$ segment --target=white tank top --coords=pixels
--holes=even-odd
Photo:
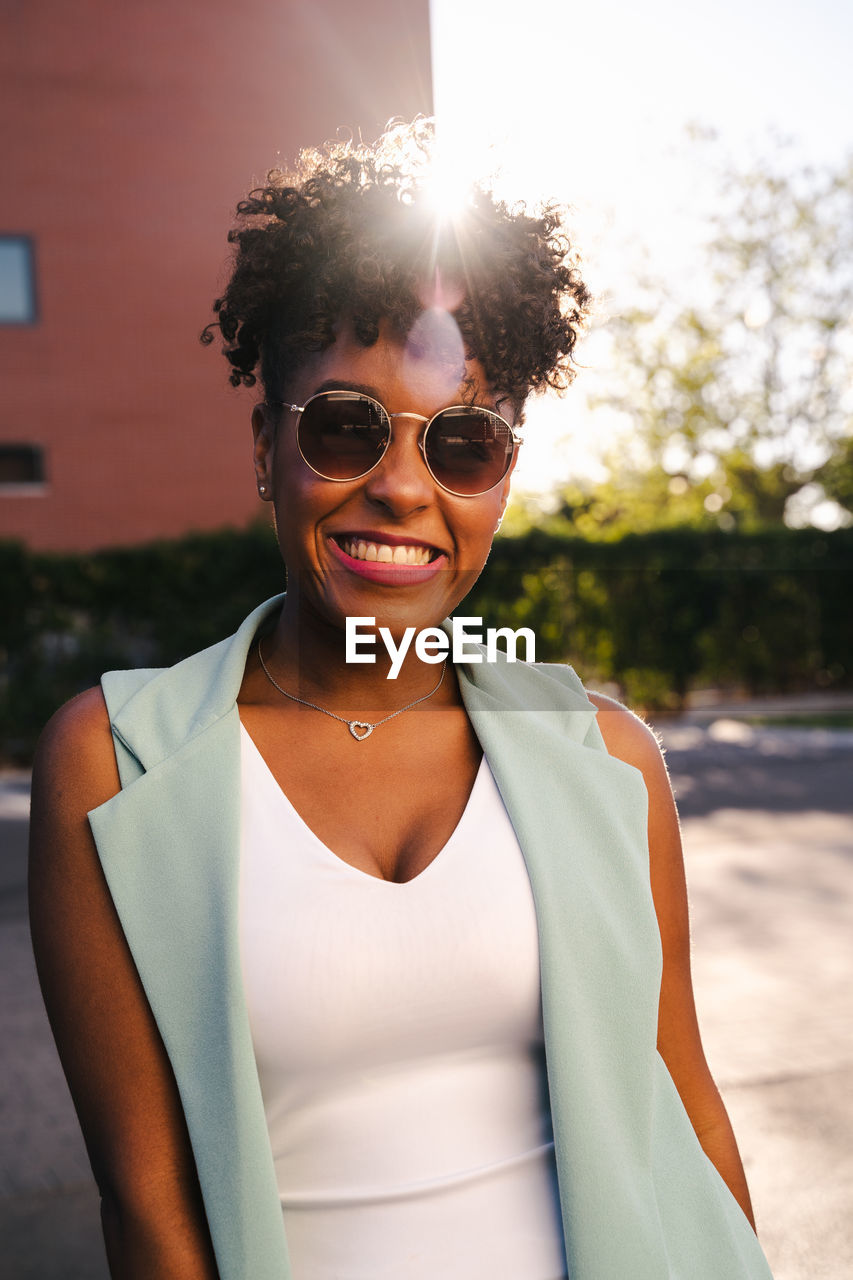
[[[242,728],[242,848],[240,882],[240,945],[251,1029],[295,1280],[559,1280],[566,1274],[544,1060],[536,924],[529,881],[518,844],[487,762],[483,759],[466,809],[449,841],[423,872],[407,883],[386,882],[350,866],[329,850],[304,823],[280,789],[247,732]]]

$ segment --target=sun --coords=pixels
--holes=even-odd
[[[460,157],[454,155],[450,149],[442,145],[440,133],[436,140],[436,149],[424,184],[427,198],[439,223],[459,221],[471,199],[472,185],[470,172],[466,172]]]

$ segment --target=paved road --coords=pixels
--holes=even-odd
[[[777,1280],[848,1280],[853,1273],[853,1032],[849,1003],[853,981],[853,734],[798,730],[753,732],[733,721],[718,720],[709,727],[674,726],[663,733],[682,812],[693,917],[695,985],[708,1055],[732,1116],[749,1176],[761,1234]],[[0,1164],[0,1259],[8,1280],[106,1280],[96,1194],[39,997],[28,942],[24,880],[27,783],[7,776],[0,784],[0,1114],[3,1148]]]
[[[734,721],[719,721],[708,730],[673,728],[663,734],[682,815],[692,914],[694,980],[707,1054],[731,1115],[744,1158],[761,1236],[777,1280],[851,1280],[853,1269],[853,875],[853,734],[791,729],[755,732]]]

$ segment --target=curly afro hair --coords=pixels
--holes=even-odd
[[[393,124],[373,147],[353,141],[327,143],[322,149],[302,151],[293,173],[271,170],[265,183],[237,206],[238,224],[228,237],[236,247],[232,274],[224,294],[213,303],[218,320],[203,331],[202,342],[213,342],[213,329],[220,328],[232,385],[254,385],[259,374],[268,400],[282,400],[287,382],[308,353],[324,350],[334,342],[337,322],[348,318],[358,340],[368,347],[376,341],[383,321],[405,338],[423,309],[432,281],[453,281],[460,300],[453,313],[469,356],[479,358],[498,400],[508,400],[519,415],[529,391],[547,386],[563,390],[574,377],[573,351],[591,300],[555,205],[532,216],[520,206],[510,207],[479,186],[472,189],[464,213],[450,221],[438,217],[427,180],[435,133],[432,122],[421,117],[411,124]]]

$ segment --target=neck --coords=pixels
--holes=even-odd
[[[429,693],[439,682],[443,669],[441,663],[425,663],[416,656],[414,644],[410,644],[405,656],[394,663],[378,633],[378,619],[375,645],[362,650],[375,656],[376,662],[364,663],[346,662],[345,631],[307,610],[298,608],[288,595],[274,631],[265,637],[262,644],[264,662],[277,683],[297,698],[307,698],[348,716],[362,714],[367,718],[395,710],[405,703]],[[443,700],[452,694],[453,681],[445,681],[435,696]],[[394,627],[394,642],[399,645],[401,636]],[[388,678],[393,669],[398,674],[393,678]]]

